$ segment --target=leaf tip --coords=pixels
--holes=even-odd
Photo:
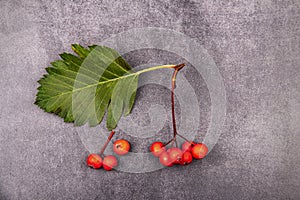
[[[79,45],[80,44],[71,44],[71,47],[73,51],[77,51],[76,50]]]

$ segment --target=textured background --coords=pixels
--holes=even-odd
[[[183,199],[300,199],[300,77],[300,0],[291,1],[264,0],[197,1],[153,1],[73,0],[40,1],[30,0],[22,1],[0,0],[0,85],[0,109],[0,199]],[[185,167],[175,167],[144,174],[133,174],[114,171],[108,173],[102,170],[91,170],[85,166],[84,161],[88,154],[72,124],[65,124],[59,117],[45,113],[33,104],[38,85],[37,81],[45,72],[44,68],[63,51],[70,51],[70,44],[78,42],[83,45],[97,43],[112,35],[132,28],[148,26],[170,28],[197,39],[208,51],[215,61],[224,79],[227,96],[227,116],[222,135],[217,144],[207,158]],[[145,63],[154,58],[158,61],[164,61],[159,51],[144,50],[126,56],[131,65]],[[141,102],[153,102],[147,94],[162,96],[169,94],[167,90],[153,86],[140,88],[137,99]],[[194,85],[199,91],[198,98],[203,102],[209,102],[207,90],[201,78],[187,69],[183,72],[189,81],[198,80],[199,84]],[[137,119],[148,119],[144,104],[140,103],[135,107],[133,113]],[[202,115],[200,130],[205,130],[209,121],[207,115]],[[147,147],[139,144],[133,140],[134,151],[146,151]],[[209,103],[202,103],[202,113],[209,112]],[[169,107],[168,96],[159,100]],[[165,55],[170,59],[175,55]],[[166,125],[165,130],[171,130]]]

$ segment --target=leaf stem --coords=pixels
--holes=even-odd
[[[146,72],[153,71],[158,69],[171,68],[176,68],[177,65],[159,65],[161,66],[157,66],[149,68],[147,68],[136,72],[134,73],[138,75]]]
[[[108,144],[112,138],[115,133],[115,132],[116,131],[112,130],[106,142],[102,148],[100,152],[100,155],[104,155],[103,154]]]

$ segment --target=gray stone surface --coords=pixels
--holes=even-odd
[[[123,1],[94,0],[54,1],[44,0],[40,1],[30,0],[23,1],[1,0],[0,5],[0,70],[0,109],[0,199],[184,199],[300,199],[300,124],[300,4],[298,0],[274,1],[270,0],[244,1],[240,0],[220,1],[139,1],[135,0]],[[132,28],[149,26],[174,29],[198,40],[213,57],[224,79],[227,96],[227,116],[222,135],[217,144],[207,158],[185,167],[175,167],[142,174],[134,174],[115,171],[92,170],[86,167],[84,161],[88,154],[72,124],[65,124],[61,118],[44,112],[33,104],[38,85],[37,81],[45,72],[44,68],[63,51],[70,51],[70,44],[75,43],[86,45],[97,43],[112,35]],[[159,51],[143,50],[133,54],[126,55],[131,65],[146,63],[154,57],[161,62]],[[139,89],[138,101],[152,102],[148,94],[169,95],[168,91],[163,88],[151,86]],[[199,99],[206,102],[209,97],[202,79],[185,69],[184,73],[191,82],[200,81],[193,86],[200,89]],[[139,140],[135,138],[132,142],[137,151],[147,151],[147,146],[151,141]],[[135,107],[133,115],[138,119],[148,119],[142,103]],[[200,131],[206,129],[209,119],[202,115]],[[203,103],[202,112],[208,112],[210,103]],[[168,106],[168,97],[159,100]],[[166,126],[164,131],[171,131],[170,127]],[[175,55],[165,56],[171,58]]]

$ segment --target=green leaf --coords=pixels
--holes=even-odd
[[[175,65],[168,65],[158,66],[136,72],[134,72],[127,62],[120,56],[118,52],[108,47],[95,45],[85,48],[77,44],[73,44],[72,47],[77,56],[67,53],[60,54],[61,59],[51,63],[50,67],[46,68],[47,74],[42,77],[38,82],[40,83],[35,103],[41,108],[47,112],[54,113],[63,118],[65,122],[73,122],[77,127],[87,123],[91,126],[95,126],[101,122],[107,111],[107,127],[110,131],[115,128],[122,115],[128,115],[132,109],[135,99],[138,82],[139,74],[149,71],[164,68],[173,68]]]
[[[111,129],[115,128],[124,110],[126,114],[129,114],[134,102],[131,97],[135,95],[137,89],[138,77],[139,74],[132,73],[131,68],[123,58],[113,49],[103,46],[91,46],[88,48],[75,44],[71,46],[73,50],[78,56],[66,53],[59,55],[63,59],[53,62],[46,70],[48,74],[38,81],[41,85],[38,89],[36,104],[47,112],[54,113],[63,118],[67,122],[74,122],[77,126],[87,123],[91,126],[95,126],[101,122],[108,107],[108,114],[107,127]]]

